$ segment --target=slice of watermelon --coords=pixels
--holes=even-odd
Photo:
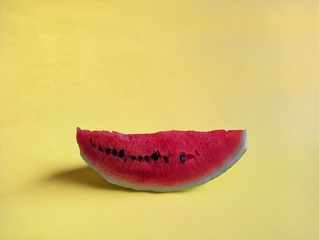
[[[246,150],[247,144],[246,140],[247,138],[246,130],[218,130],[206,132],[188,131],[165,131],[149,134],[122,134],[117,132],[81,130],[79,127],[77,130],[77,140],[82,158],[96,171],[109,182],[121,186],[138,190],[144,190],[164,192],[181,190],[193,187],[205,183],[218,176],[224,172],[240,159]]]

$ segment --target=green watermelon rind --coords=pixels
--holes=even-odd
[[[176,186],[165,186],[161,187],[150,185],[143,185],[139,184],[137,185],[116,179],[108,175],[101,171],[92,164],[82,151],[80,151],[80,155],[87,164],[107,181],[112,184],[117,185],[121,187],[129,188],[141,191],[165,192],[179,191],[195,187],[206,183],[219,176],[225,172],[233,166],[243,155],[247,149],[247,130],[244,130],[242,141],[235,154],[230,157],[228,161],[217,171],[215,171],[211,174],[207,176],[200,178],[199,180],[187,183],[175,185]]]

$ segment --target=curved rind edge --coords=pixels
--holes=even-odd
[[[180,184],[175,186],[163,187],[159,187],[143,185],[136,185],[127,183],[114,178],[107,175],[94,166],[82,152],[80,149],[80,154],[83,159],[87,164],[107,181],[118,186],[138,190],[143,191],[166,192],[179,191],[195,187],[204,184],[213,179],[219,176],[225,172],[233,166],[243,155],[247,149],[247,130],[244,130],[243,139],[242,137],[242,142],[236,153],[228,160],[226,164],[224,164],[222,168],[208,176],[206,176],[198,180],[199,181],[184,184]]]

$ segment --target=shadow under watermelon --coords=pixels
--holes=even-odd
[[[82,167],[78,168],[75,168],[58,172],[54,174],[49,177],[49,180],[54,181],[59,181],[65,184],[81,185],[84,186],[94,188],[110,190],[115,191],[122,191],[133,192],[134,190],[129,189],[125,188],[115,185],[109,183],[101,177],[94,171],[89,167]]]

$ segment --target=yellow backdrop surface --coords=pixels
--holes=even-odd
[[[184,240],[237,239],[249,240],[278,239],[318,239],[319,219],[319,144],[319,1],[220,0],[179,1],[175,0],[153,1],[119,1],[101,0],[35,1],[1,0],[0,6],[0,238],[5,240],[36,239],[56,240],[61,239],[180,239]],[[213,181],[188,191],[162,194],[126,190],[106,183],[81,160],[75,138],[75,131],[78,126],[85,129],[103,129],[129,133],[139,133],[175,129],[211,130],[216,129],[248,129],[248,151],[232,169]]]

